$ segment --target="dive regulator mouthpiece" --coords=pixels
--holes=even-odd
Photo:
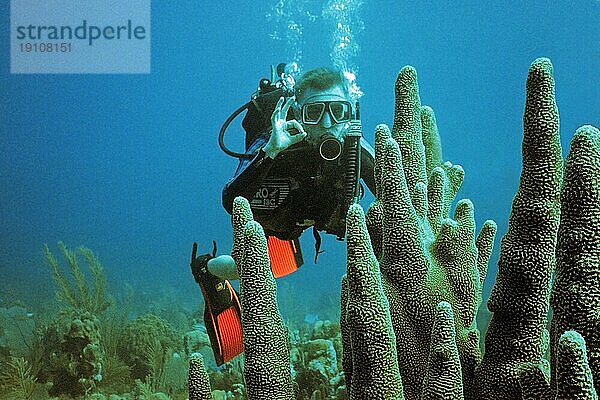
[[[334,137],[328,136],[321,140],[319,147],[319,153],[322,158],[327,161],[333,161],[337,159],[341,155],[342,151],[342,143]]]

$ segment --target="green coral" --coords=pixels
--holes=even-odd
[[[567,331],[561,335],[557,344],[557,358],[556,377],[555,381],[560,384],[557,389],[556,400],[592,400],[598,398],[595,389],[594,391],[592,372],[588,363],[588,355],[586,349],[586,343],[581,335],[575,331]]]
[[[27,400],[32,398],[36,387],[36,378],[33,373],[31,365],[22,357],[10,357],[10,359],[0,363],[0,393],[8,394],[22,400]]]
[[[459,352],[457,347],[453,312],[450,304],[446,302],[440,302],[437,307],[431,338],[431,345],[427,367],[427,374],[424,379],[423,386],[422,397],[429,400],[462,399],[463,395],[462,373]]]
[[[441,150],[437,148],[440,142],[432,110],[421,106],[416,73],[413,67],[405,67],[400,72],[396,81],[396,106],[392,132],[384,125],[377,126],[375,143],[376,159],[375,174],[377,191],[376,200],[367,213],[368,228],[378,261],[384,291],[390,304],[390,312],[395,333],[399,367],[407,399],[420,399],[430,348],[430,337],[438,303],[444,300],[452,304],[457,332],[457,342],[461,358],[463,382],[466,392],[470,393],[475,367],[480,360],[479,335],[475,317],[481,301],[482,286],[492,248],[496,225],[493,221],[486,221],[476,236],[473,205],[467,198],[457,203],[453,218],[449,216],[452,203],[464,177],[464,172],[460,166],[441,162]]]
[[[595,127],[588,125],[579,128],[571,142],[569,155],[566,161],[564,186],[562,193],[561,221],[558,234],[557,253],[557,268],[551,298],[553,313],[551,332],[551,364],[555,363],[556,343],[563,331],[576,329],[585,339],[588,357],[595,382],[600,382],[600,196],[600,131]]]
[[[372,252],[362,209],[356,205],[349,209],[347,221],[347,245],[348,249],[347,274],[342,284],[342,303],[341,318],[344,355],[343,365],[350,399],[376,398],[403,399],[403,387],[398,368],[398,356],[396,352],[396,337],[393,330],[389,304],[384,292],[377,262]]]
[[[293,399],[293,390],[291,376],[287,329],[284,325],[277,306],[275,280],[271,271],[266,240],[262,227],[253,220],[248,201],[238,197],[234,201],[234,246],[240,251],[234,255],[240,279],[243,337],[245,356],[244,373],[246,377],[246,388],[249,399]]]
[[[203,358],[200,354],[196,353],[190,357],[190,362],[188,375],[189,377],[188,381],[189,397],[190,400],[211,400],[212,398],[208,374],[206,373]]]
[[[538,59],[531,66],[527,82],[527,97],[524,117],[523,166],[519,187],[513,203],[508,231],[502,240],[497,278],[488,303],[488,308],[493,314],[486,336],[484,357],[477,373],[478,395],[492,400],[496,399],[519,398],[519,388],[517,383],[519,366],[524,363],[540,364],[543,358],[542,343],[549,303],[550,279],[555,266],[555,246],[560,217],[560,190],[562,175],[562,162],[559,132],[558,112],[554,98],[554,84],[552,66],[548,59]]]
[[[91,250],[82,246],[78,247],[76,251],[69,250],[62,242],[58,242],[58,246],[61,253],[67,264],[70,274],[70,278],[64,273],[63,269],[55,256],[49,249],[47,245],[44,246],[44,253],[46,260],[52,271],[52,275],[55,282],[58,287],[57,297],[65,302],[74,310],[90,312],[95,315],[100,315],[112,304],[112,300],[108,296],[106,292],[106,277],[99,259],[95,256]],[[78,256],[83,256],[88,266],[91,277],[91,282],[88,282],[86,275],[79,264]]]

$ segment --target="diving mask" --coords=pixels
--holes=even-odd
[[[350,102],[338,100],[328,101],[311,102],[303,104],[300,109],[301,113],[302,123],[309,125],[316,125],[320,123],[326,110],[329,114],[332,120],[337,124],[350,121],[352,117],[352,106]]]

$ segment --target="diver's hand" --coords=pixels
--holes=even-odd
[[[271,118],[272,126],[272,132],[270,137],[263,149],[267,156],[273,159],[282,151],[295,144],[301,141],[306,137],[306,133],[301,125],[298,121],[294,120],[287,121],[286,118],[288,111],[295,97],[290,97],[284,102],[284,97],[280,97]]]

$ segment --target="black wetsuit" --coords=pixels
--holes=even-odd
[[[337,161],[324,161],[312,147],[303,142],[281,153],[274,160],[267,156],[262,149],[268,138],[268,134],[262,134],[248,149],[248,154],[256,154],[254,159],[241,161],[235,176],[227,183],[223,190],[223,206],[231,215],[234,197],[242,196],[249,200],[254,217],[263,227],[267,235],[272,235],[284,240],[296,239],[304,230],[313,225],[318,231],[323,230],[329,233],[339,234],[339,227],[335,227],[341,212],[345,214],[346,210],[341,210],[344,177],[343,156]],[[375,193],[374,172],[374,156],[371,148],[363,142],[361,148],[361,177],[371,192]]]

